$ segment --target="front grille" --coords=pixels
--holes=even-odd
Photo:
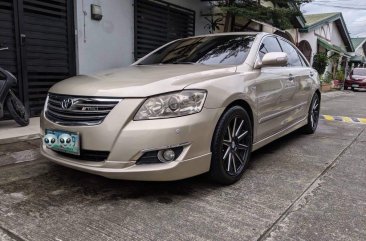
[[[69,96],[65,95],[49,94],[47,100],[47,107],[45,113],[46,117],[50,120],[56,123],[64,125],[96,125],[101,123],[112,109],[121,101],[121,99],[111,98],[85,97]]]

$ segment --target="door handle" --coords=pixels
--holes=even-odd
[[[310,71],[310,76],[313,77],[314,76],[314,72]]]
[[[22,45],[24,45],[26,41],[26,35],[25,34],[21,34],[20,37],[21,46]]]
[[[292,81],[294,81],[295,78],[294,77],[292,74],[289,74],[289,79],[287,80]]]

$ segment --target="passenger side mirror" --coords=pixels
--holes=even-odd
[[[266,54],[265,54],[262,59],[262,62],[256,64],[256,68],[266,67],[270,67],[285,66],[288,64],[288,57],[287,53],[281,52],[271,52]]]

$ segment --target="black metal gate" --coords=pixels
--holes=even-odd
[[[49,88],[54,84],[59,81],[74,75],[76,71],[75,56],[73,9],[73,0],[0,0],[0,47],[9,47],[9,50],[0,52],[0,66],[9,70],[17,76],[18,80],[18,87],[17,91],[18,95],[29,109],[32,116],[38,116],[42,109]]]
[[[134,0],[134,22],[135,34],[134,53],[135,59],[138,59],[155,49],[170,41],[180,38],[192,36],[195,34],[195,11],[176,5],[159,0]]]

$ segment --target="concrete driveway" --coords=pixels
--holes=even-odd
[[[242,180],[234,185],[225,187],[210,183],[204,175],[181,181],[164,183],[134,182],[111,180],[55,165],[40,157],[38,151],[38,141],[31,141],[14,144],[0,145],[0,240],[193,240],[366,240],[366,125],[321,120],[318,130],[315,135],[291,134],[255,152],[249,167]],[[322,102],[322,113],[339,116],[366,117],[366,92],[338,92],[325,95]]]

